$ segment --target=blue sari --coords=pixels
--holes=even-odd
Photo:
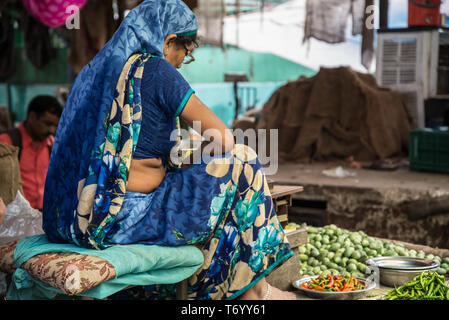
[[[51,242],[74,243],[79,246],[100,250],[116,244],[124,245],[132,243],[174,246],[190,244],[200,247],[205,257],[205,263],[189,280],[189,297],[193,299],[234,299],[256,283],[282,262],[293,254],[277,217],[263,170],[255,152],[247,146],[236,144],[231,152],[183,169],[175,170],[168,169],[161,185],[149,195],[126,191],[129,169],[139,139],[142,116],[141,90],[152,90],[141,86],[145,63],[153,56],[161,56],[163,40],[170,33],[183,34],[196,32],[198,26],[194,15],[183,2],[178,0],[158,1],[146,0],[129,14],[113,37],[91,63],[83,69],[73,85],[57,131],[46,182],[43,213],[43,228]],[[160,299],[170,286],[146,288]]]
[[[104,247],[104,237],[113,225],[114,216],[120,209],[126,189],[127,170],[134,146],[128,142],[130,138],[135,142],[138,138],[140,114],[138,110],[122,110],[118,105],[125,105],[125,99],[139,99],[139,93],[135,92],[125,96],[132,79],[135,90],[140,89],[139,82],[141,77],[138,66],[139,62],[128,64],[128,73],[123,72],[125,65],[134,54],[146,52],[158,57],[163,57],[163,41],[168,34],[184,34],[195,32],[198,28],[196,17],[181,0],[146,0],[129,13],[113,36],[89,64],[84,67],[73,83],[70,93],[59,123],[45,184],[43,211],[43,228],[51,242],[69,242],[80,246],[100,249]],[[124,127],[120,125],[120,121],[128,122]],[[134,104],[137,108],[140,102],[135,100]],[[133,124],[129,125],[130,120],[125,117],[131,117]]]

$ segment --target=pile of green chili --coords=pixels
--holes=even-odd
[[[382,299],[387,300],[449,300],[449,287],[446,285],[444,276],[440,275],[436,272],[428,271],[429,272],[424,272],[417,276],[411,281],[403,285],[388,292],[386,296]]]

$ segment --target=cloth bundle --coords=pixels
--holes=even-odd
[[[0,13],[0,48],[3,48],[0,51],[0,81],[3,82],[15,73],[16,69],[15,41],[14,36],[14,28],[12,18],[8,15],[2,10]]]
[[[18,148],[13,146],[8,145],[4,143],[0,143],[0,196],[3,200],[6,206],[7,205],[12,202],[16,197],[18,191],[23,192],[22,187],[18,157]]]

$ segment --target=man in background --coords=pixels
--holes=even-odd
[[[19,147],[19,156],[20,172],[24,196],[35,209],[42,210],[45,181],[49,163],[51,151],[56,131],[62,111],[62,106],[55,97],[47,95],[41,95],[35,97],[30,103],[28,107],[26,120],[20,124],[17,128],[12,129],[0,135],[0,142]]]

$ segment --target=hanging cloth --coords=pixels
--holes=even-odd
[[[352,16],[352,35],[362,34],[362,65],[368,70],[370,69],[374,54],[373,42],[374,40],[374,28],[368,28],[366,22],[368,17],[367,8],[375,2],[372,0],[307,0],[306,7],[306,18],[303,42],[307,42],[311,37],[325,42],[333,44],[341,43],[346,41],[346,33],[348,17]]]
[[[64,0],[66,1],[58,0],[23,0],[24,5],[30,14],[49,27],[53,28],[61,26],[65,24],[72,17],[75,12],[71,6],[76,6],[80,10],[88,0]]]
[[[374,46],[374,27],[369,27],[367,23],[364,23],[362,33],[362,46],[361,51],[362,59],[362,65],[369,71],[374,60],[375,53]],[[368,15],[372,13],[366,9],[373,5],[374,5],[374,0],[365,0],[365,11],[363,21],[367,21]]]
[[[120,21],[114,19],[114,13],[112,4],[112,0],[91,0],[81,9],[79,20],[80,28],[68,30],[70,45],[69,54],[67,60],[76,74],[78,74],[84,66],[92,60],[95,56],[105,45],[109,41],[119,25]]]
[[[346,40],[345,35],[348,16],[351,11],[351,0],[307,0],[306,9],[306,17],[304,37],[303,42],[305,42],[313,37],[313,38],[330,43],[341,43]]]
[[[199,29],[198,34],[202,37],[202,41],[205,43],[218,46],[223,47],[223,21],[226,14],[224,0],[198,0],[198,6],[195,10],[196,16],[198,17],[199,25]]]
[[[14,74],[16,70],[16,65],[15,44],[14,33],[13,20],[8,14],[7,16],[6,11],[0,11],[0,48],[2,48],[0,51],[0,81],[2,82],[6,80]]]
[[[41,23],[32,16],[26,13],[25,12],[23,19],[25,31],[25,49],[27,57],[36,68],[40,69],[46,66],[50,61],[56,57],[56,50],[53,48],[49,31],[49,28]]]

